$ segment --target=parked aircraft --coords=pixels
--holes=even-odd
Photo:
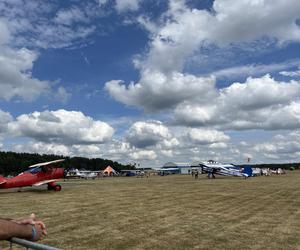
[[[243,168],[238,167],[232,164],[224,164],[216,162],[202,162],[204,163],[198,165],[201,169],[202,173],[208,173],[208,178],[215,178],[215,174],[229,176],[234,176],[247,178],[251,176],[252,176],[252,169],[249,165]]]
[[[100,172],[103,172],[101,171],[92,171],[84,170],[72,169],[68,171],[66,175],[67,178],[73,178],[71,177],[76,178],[76,177],[79,178],[83,178],[87,179],[90,178],[94,179],[98,176]]]
[[[56,166],[57,163],[64,161],[64,159],[57,160],[48,162],[40,163],[30,166],[28,170],[19,174],[15,177],[7,178],[0,176],[0,189],[16,188],[20,188],[28,186],[38,186],[46,184],[48,185],[48,190],[61,191],[61,185],[57,184],[56,185],[56,181],[63,178],[65,174],[64,169]]]

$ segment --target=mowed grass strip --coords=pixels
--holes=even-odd
[[[70,180],[61,183],[63,187],[62,192],[50,192],[43,189],[27,189],[20,193],[15,190],[1,190],[0,194],[1,204],[1,216],[17,218],[23,217],[33,212],[45,221],[48,231],[48,236],[41,242],[64,249],[246,249],[300,249],[300,171],[292,171],[282,176],[259,177],[244,179],[229,177],[218,177],[214,180],[209,180],[203,174],[197,181],[190,176],[179,175],[165,176],[152,176],[148,178],[122,177],[93,180]],[[9,244],[1,242],[0,247],[7,248]]]

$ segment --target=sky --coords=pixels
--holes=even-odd
[[[250,164],[267,163],[300,162],[300,0],[294,0],[141,0],[71,0],[67,1],[53,0],[0,0],[0,150],[8,151],[110,159],[125,164],[135,164],[142,167],[162,167],[166,162],[185,163],[189,164],[212,159],[217,161],[244,164],[250,159]]]

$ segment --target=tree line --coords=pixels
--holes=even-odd
[[[38,154],[27,153],[5,152],[0,152],[0,174],[5,176],[10,175],[15,175],[28,169],[29,166],[39,163],[61,159],[65,159],[65,161],[59,164],[66,169],[74,168],[81,169],[96,171],[100,170],[104,170],[107,166],[111,166],[113,168],[117,171],[124,170],[135,169],[135,166],[131,165],[124,165],[112,160],[105,159],[99,158],[95,158],[91,159],[83,157],[69,157],[56,155]]]

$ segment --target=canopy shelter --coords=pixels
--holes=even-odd
[[[107,176],[118,175],[118,173],[110,166],[108,166],[103,172],[103,174]]]

